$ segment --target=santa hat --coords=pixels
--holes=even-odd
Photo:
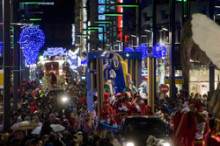
[[[202,108],[200,104],[198,102],[194,101],[190,101],[189,104],[189,106],[192,106],[196,107],[199,112],[202,112]]]

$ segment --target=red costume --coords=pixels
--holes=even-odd
[[[152,116],[153,115],[152,108],[150,105],[146,105],[145,108],[145,115],[148,116]]]
[[[136,95],[136,99],[131,102],[131,115],[145,115],[145,105],[141,100],[141,96],[140,95]]]
[[[114,111],[111,106],[109,100],[106,100],[104,103],[104,104],[101,110],[101,120],[105,122],[107,122],[107,124],[112,125],[114,125],[116,123],[115,120],[114,116],[115,118]]]
[[[182,146],[202,146],[204,145],[203,138],[205,139],[206,137],[202,135],[205,134],[204,130],[205,126],[204,125],[205,123],[203,119],[197,111],[201,111],[201,107],[198,103],[194,102],[189,102],[190,112],[185,113],[177,112],[173,119],[174,125],[174,139],[175,145]]]
[[[33,114],[37,109],[37,107],[35,101],[32,101],[30,104],[30,110]]]
[[[116,95],[116,97],[120,98],[117,100],[116,101],[114,105],[115,110],[116,114],[116,118],[115,116],[117,124],[121,124],[122,119],[130,114],[130,105],[124,98],[124,94],[119,93],[119,94]]]

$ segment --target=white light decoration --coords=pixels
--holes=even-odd
[[[68,58],[67,57],[67,62],[69,65],[70,69],[77,72],[77,68],[81,65],[81,60],[79,56],[77,56],[78,50],[78,49],[74,52],[73,53],[70,49],[67,54]]]
[[[75,45],[75,24],[72,24],[72,45]]]
[[[66,49],[61,47],[55,47],[53,48],[52,46],[51,48],[47,48],[47,49],[48,50],[44,51],[43,56],[50,56],[48,57],[57,56],[65,56],[66,54]]]

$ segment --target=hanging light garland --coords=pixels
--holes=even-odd
[[[148,56],[148,49],[149,49],[145,44],[141,44],[141,46],[140,44],[136,50],[136,52],[142,52],[142,58],[144,58]]]
[[[129,47],[126,47],[124,50],[124,52],[134,52],[133,48]]]
[[[23,47],[23,54],[25,58],[27,65],[30,65],[35,63],[37,59],[40,48],[44,45],[45,41],[45,36],[42,30],[37,27],[29,26],[24,28],[23,27],[22,33],[21,31],[19,42],[22,49]]]
[[[165,56],[166,56],[167,50],[167,48],[162,44],[157,44],[153,46],[152,52],[153,56],[157,58],[161,58]]]

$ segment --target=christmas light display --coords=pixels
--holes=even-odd
[[[27,65],[29,65],[34,64],[37,59],[40,48],[44,45],[45,41],[45,36],[42,30],[37,27],[29,26],[24,28],[23,28],[22,32],[21,32],[19,41],[20,45],[23,50],[23,54],[25,58]]]
[[[124,50],[124,52],[134,52],[133,48],[129,47],[126,47]]]
[[[48,48],[46,49],[48,50],[44,51],[43,56],[50,56],[48,57],[57,56],[65,56],[66,54],[66,49],[61,47],[55,47],[53,48]]]
[[[141,45],[140,44],[136,50],[138,52],[142,52],[142,58],[144,58],[148,56],[148,49],[149,49],[146,45],[142,44]]]
[[[86,66],[87,64],[87,59],[85,58],[81,60],[81,65]]]
[[[157,58],[161,58],[165,56],[166,56],[167,50],[167,48],[162,44],[157,44],[153,46],[152,52],[153,56]]]

